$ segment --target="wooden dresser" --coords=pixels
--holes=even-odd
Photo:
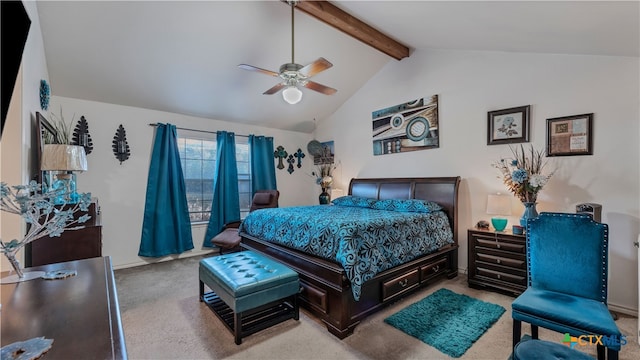
[[[470,287],[486,288],[516,295],[520,294],[527,288],[526,239],[525,235],[514,235],[510,231],[498,232],[476,229],[468,229],[468,282]]]
[[[89,207],[88,212],[78,211],[74,214],[75,219],[86,214],[91,216],[90,220],[83,224],[86,227],[76,230],[66,230],[58,237],[47,237],[39,239],[25,246],[25,266],[29,267],[83,259],[102,256],[102,232],[100,208],[97,201],[93,201]]]
[[[36,279],[12,284],[3,284],[0,288],[2,308],[0,312],[1,334],[0,341],[3,346],[37,337],[43,337],[54,340],[51,348],[42,359],[126,359],[127,355],[116,289],[110,257],[101,257],[36,267],[25,271],[51,271],[64,269],[77,271],[77,275],[59,280]],[[3,272],[2,277],[6,276],[9,272]]]

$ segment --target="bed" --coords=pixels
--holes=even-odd
[[[378,200],[405,199],[415,199],[435,202],[442,209],[434,214],[443,216],[450,229],[446,229],[451,234],[449,241],[436,242],[437,247],[433,248],[422,246],[424,254],[412,257],[396,259],[377,269],[354,275],[354,268],[364,267],[355,263],[351,268],[340,258],[332,259],[323,252],[331,252],[321,247],[314,252],[308,247],[303,251],[294,247],[289,243],[275,239],[267,233],[254,232],[249,226],[240,228],[242,247],[265,254],[289,266],[299,273],[302,289],[300,296],[302,306],[322,321],[330,332],[341,339],[351,335],[361,320],[392,302],[444,277],[452,278],[458,275],[457,252],[458,248],[457,225],[457,195],[460,177],[436,177],[432,178],[409,178],[351,179],[348,194],[352,197]],[[318,206],[316,212],[326,220],[326,212],[340,206]],[[416,236],[416,244],[422,244],[421,240]],[[311,238],[310,243],[316,242]]]

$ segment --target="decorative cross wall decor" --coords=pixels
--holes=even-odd
[[[287,162],[289,165],[287,170],[289,173],[290,174],[294,172],[294,168],[293,164],[295,163],[294,155],[289,155],[287,159]]]
[[[278,158],[278,163],[277,168],[280,169],[284,169],[285,165],[284,167],[283,159],[287,158],[288,154],[285,150],[283,146],[278,146],[274,152],[274,158]]]
[[[297,163],[297,167],[300,168],[302,167],[302,160],[305,156],[305,155],[300,148],[299,148],[295,154],[293,155],[298,159]]]

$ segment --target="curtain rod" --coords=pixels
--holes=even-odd
[[[179,127],[176,126],[176,129],[182,130],[193,131],[197,132],[208,133],[216,134],[219,132],[215,131],[210,131],[194,129]],[[248,139],[249,135],[235,134],[234,132],[235,136],[246,137],[247,137]],[[150,123],[149,126],[157,127],[157,123]]]

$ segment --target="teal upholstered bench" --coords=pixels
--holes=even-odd
[[[243,337],[288,319],[299,320],[299,310],[297,296],[300,290],[298,274],[286,266],[260,254],[250,251],[243,251],[202,259],[199,264],[199,287],[200,301],[204,301],[225,324],[234,335],[236,344],[240,344]],[[213,291],[205,293],[205,284]]]

